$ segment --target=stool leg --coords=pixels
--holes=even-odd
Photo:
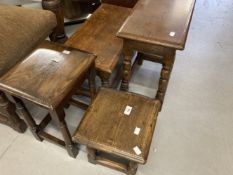
[[[39,127],[36,123],[34,119],[33,119],[31,115],[28,111],[24,104],[20,99],[13,97],[16,103],[17,113],[18,113],[20,117],[24,118],[29,126],[30,129],[35,138],[40,141],[43,141],[43,139],[38,135],[39,131]]]
[[[143,59],[142,58],[138,58],[137,63],[137,64],[141,66],[143,63]]]
[[[125,45],[124,46],[123,53],[124,57],[123,68],[123,73],[121,86],[121,90],[126,91],[128,91],[129,87],[129,82],[131,75],[131,63],[133,54],[133,50],[132,50]]]
[[[93,101],[95,97],[96,93],[96,84],[95,80],[96,74],[95,69],[95,65],[93,64],[90,69],[89,72],[88,80],[90,92],[91,100]]]
[[[161,74],[160,77],[158,90],[156,95],[156,99],[160,100],[161,104],[161,111],[163,103],[167,88],[169,81],[173,66],[175,59],[175,50],[170,50],[165,54],[162,66]]]
[[[102,85],[103,87],[108,88],[110,87],[110,81],[109,83],[110,79],[109,81],[110,77],[110,74],[105,72],[100,72],[99,75],[101,79]]]
[[[96,150],[89,147],[87,147],[88,155],[87,154],[88,158],[88,161],[93,164],[96,164]]]
[[[138,60],[136,60],[138,65],[140,65],[140,67],[143,63],[143,58],[139,52],[136,59]]]
[[[138,165],[137,163],[130,161],[128,166],[128,170],[127,175],[135,175],[137,171]]]
[[[69,131],[65,120],[65,113],[63,108],[61,107],[54,110],[55,111],[50,111],[50,113],[52,117],[58,124],[60,129],[63,136],[67,151],[70,156],[74,158],[76,157],[78,153],[78,149],[73,142]]]
[[[0,122],[9,126],[20,133],[26,132],[25,131],[27,127],[26,123],[21,119],[19,117],[16,113],[16,109],[15,104],[10,101],[9,100],[3,92],[0,92],[0,111],[1,115],[0,118]]]

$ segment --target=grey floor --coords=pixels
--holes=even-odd
[[[147,164],[138,168],[138,175],[232,175],[233,173],[233,80],[233,0],[197,0],[197,3],[185,51],[177,52],[177,57],[168,89],[163,109],[159,116]],[[24,134],[18,134],[6,126],[0,125],[0,175],[13,175],[17,174],[28,175],[52,175],[50,174],[63,175],[65,174],[74,175],[80,174],[85,175],[117,175],[122,173],[97,165],[97,166],[87,163],[85,147],[82,147],[80,153],[76,159],[73,159],[68,156],[65,150],[45,141],[41,143],[35,140],[29,130]],[[153,63],[144,62],[143,66],[137,68],[130,85],[130,91],[138,92],[153,97],[155,93],[159,76],[160,66]],[[71,107],[66,111],[71,133],[80,120],[84,112],[74,107]],[[36,115],[39,121],[39,116],[46,113],[29,104],[30,111]],[[48,129],[50,133],[60,134],[53,124]],[[70,33],[75,27],[67,28]]]

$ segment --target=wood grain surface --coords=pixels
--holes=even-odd
[[[122,27],[118,32],[117,36],[133,40],[137,40],[143,42],[160,45],[167,47],[170,47],[181,50],[184,49],[187,36],[195,3],[195,0],[139,0],[135,7],[134,6],[133,12],[127,19]]]
[[[85,75],[91,65],[93,64],[95,57],[94,55],[70,48],[48,42],[43,42],[33,53],[3,76],[1,77],[0,82],[0,89],[4,91],[14,95],[31,101],[35,103],[50,109],[54,109],[68,95],[73,87],[79,83],[83,83],[83,79],[85,79]],[[68,54],[62,53],[65,49],[71,53]]]
[[[73,34],[65,44],[65,45],[87,51],[93,53],[97,55],[96,62],[96,66],[97,70],[109,73],[111,73],[117,64],[120,58],[121,50],[122,52],[123,43],[122,39],[116,37],[116,34],[125,20],[131,12],[131,9],[114,5],[106,4],[103,3],[85,23],[82,27]]]
[[[73,138],[77,142],[86,145],[91,148],[99,150],[115,155],[143,164],[145,163],[148,155],[151,142],[157,117],[158,111],[160,107],[160,102],[143,96],[125,92],[121,92],[108,89],[102,88],[98,94],[96,98],[88,110],[83,118]],[[127,105],[133,107],[131,114],[128,116],[123,113]],[[139,147],[142,153],[141,155],[136,155],[133,149],[136,145]],[[135,127],[141,128],[141,132],[138,136],[134,134]]]

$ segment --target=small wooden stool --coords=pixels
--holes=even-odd
[[[73,141],[87,146],[88,150],[88,156],[89,162],[96,164],[96,163],[104,165],[126,173],[130,175],[134,175],[137,171],[138,163],[145,164],[148,156],[154,130],[158,113],[160,106],[160,102],[157,100],[153,100],[143,96],[125,92],[120,92],[113,90],[102,88],[84,116],[73,137]]]
[[[75,157],[78,153],[78,149],[72,141],[65,119],[65,113],[63,107],[67,104],[71,97],[83,83],[88,74],[89,79],[90,93],[92,97],[94,97],[95,91],[95,67],[94,69],[95,56],[75,49],[64,47],[60,45],[47,42],[45,42],[37,48],[34,52],[3,76],[0,79],[0,89],[5,92],[13,96],[15,100],[19,115],[26,120],[35,138],[41,141],[46,139],[58,145],[60,145],[66,148],[70,156]],[[42,121],[38,126],[35,121],[25,107],[22,101],[22,99],[29,101],[47,109],[49,113]],[[43,131],[51,120],[51,119],[55,120],[60,129],[64,139],[64,141],[57,138]]]

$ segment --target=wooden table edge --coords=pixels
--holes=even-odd
[[[54,109],[54,106],[47,103],[44,103],[40,102],[41,100],[29,94],[15,88],[13,88],[3,84],[0,81],[0,89],[4,92],[9,94],[18,98],[27,100],[28,101],[33,102],[33,103],[43,107],[46,108],[50,109]]]
[[[111,146],[107,146],[107,145],[103,144],[99,144],[94,141],[92,141],[88,139],[80,137],[74,136],[72,137],[74,142],[79,144],[84,145],[91,148],[102,151],[106,153],[113,154],[125,159],[133,161],[141,164],[145,164],[146,162],[146,160],[139,156],[135,154],[135,155],[129,153],[116,148],[112,148]],[[108,149],[104,149],[103,150],[103,145],[104,145],[104,147]]]
[[[161,46],[163,47],[167,47],[179,50],[184,50],[185,48],[185,43],[184,45],[170,42],[166,42],[152,41],[150,39],[146,39],[138,36],[136,39],[135,36],[130,34],[118,31],[116,35],[118,37],[123,39],[124,40],[130,40],[134,42],[139,42],[148,44]]]

